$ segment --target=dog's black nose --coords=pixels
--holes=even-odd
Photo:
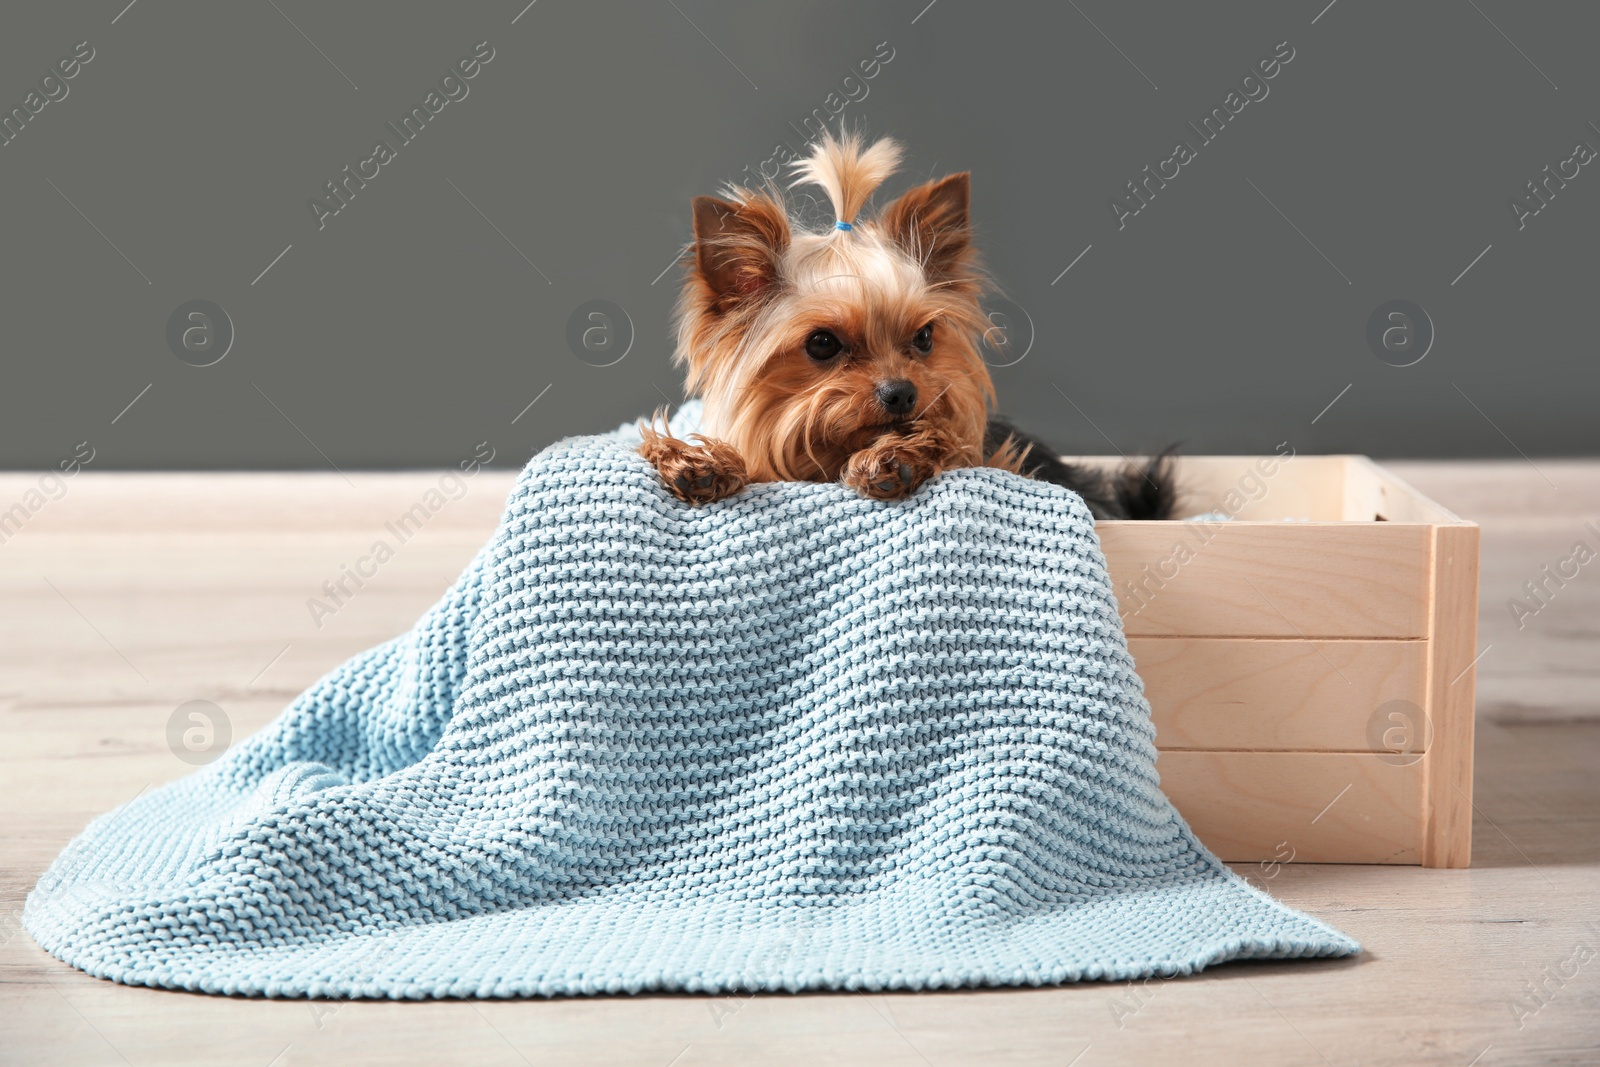
[[[908,380],[901,379],[884,382],[878,385],[876,391],[876,398],[889,414],[899,416],[911,413],[916,403],[917,393],[915,385]]]

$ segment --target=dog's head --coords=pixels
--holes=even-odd
[[[823,138],[810,157],[796,164],[799,180],[822,187],[838,220],[826,230],[810,231],[789,215],[780,192],[728,187],[723,198],[694,199],[694,260],[688,271],[677,312],[677,361],[687,369],[687,390],[705,401],[701,430],[738,448],[757,480],[836,480],[848,457],[885,434],[935,426],[964,451],[952,463],[978,466],[993,386],[978,346],[989,323],[979,303],[987,285],[970,240],[968,174],[960,173],[913,188],[868,220],[858,216],[871,194],[897,167],[901,149],[889,139],[866,146],[856,135]]]

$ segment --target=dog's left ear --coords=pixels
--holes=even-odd
[[[970,186],[969,172],[962,172],[911,189],[885,208],[880,218],[880,225],[885,233],[930,272],[938,276],[953,276],[965,263],[971,250],[971,236],[969,218]]]

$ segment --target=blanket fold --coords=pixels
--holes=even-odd
[[[1225,960],[1350,955],[1360,946],[1323,923],[1278,904],[1230,873],[1195,838],[1160,790],[1149,710],[1125,642],[1091,516],[1074,493],[992,469],[948,472],[897,504],[867,501],[834,484],[758,484],[732,500],[693,509],[670,498],[625,431],[558,442],[530,460],[495,534],[443,598],[406,633],[345,663],[309,688],[276,721],[211,765],[95,820],[55,861],[28,898],[23,923],[44,949],[91,974],[125,983],[222,993],[413,998],[687,990],[913,989],[1182,975]]]

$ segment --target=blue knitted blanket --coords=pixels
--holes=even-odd
[[[43,948],[90,974],[134,985],[281,996],[478,997],[673,990],[919,989],[1169,976],[1228,960],[1350,955],[1356,942],[1250,888],[1202,847],[1159,789],[1152,728],[1088,510],[1072,492],[991,469],[947,472],[898,504],[867,501],[834,484],[765,484],[706,508],[677,503],[621,431],[558,442],[529,461],[497,531],[451,589],[407,633],[350,660],[309,688],[276,721],[211,765],[100,817],[64,850],[28,898],[23,922]]]

